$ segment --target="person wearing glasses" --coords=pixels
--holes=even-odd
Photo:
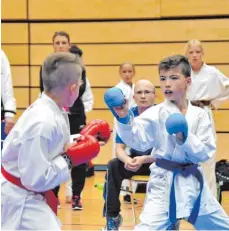
[[[119,198],[122,182],[125,179],[129,179],[135,175],[149,175],[150,173],[149,167],[151,163],[143,164],[144,159],[146,155],[150,155],[152,148],[144,152],[140,152],[136,150],[129,148],[121,139],[118,135],[116,135],[115,146],[116,158],[113,159],[108,163],[107,172],[105,179],[106,183],[104,188],[106,196],[104,208],[104,216],[106,216],[107,221],[106,230],[112,230],[112,227],[109,227],[112,222],[112,220],[119,216],[120,210],[120,203]],[[155,87],[150,81],[146,80],[139,80],[135,86],[134,93],[133,97],[137,105],[131,108],[131,110],[136,118],[138,116],[149,108],[153,106],[155,102]]]

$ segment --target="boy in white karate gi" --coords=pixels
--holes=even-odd
[[[198,163],[206,161],[214,155],[216,146],[211,123],[207,114],[203,109],[192,105],[186,98],[186,92],[188,87],[191,83],[191,68],[189,62],[184,56],[177,55],[166,58],[160,62],[159,68],[161,88],[166,98],[164,102],[148,109],[138,117],[134,118],[133,114],[129,111],[128,106],[123,96],[116,89],[107,91],[105,95],[105,101],[118,121],[117,126],[118,133],[122,140],[130,147],[140,151],[144,151],[153,148],[151,156],[146,156],[144,163],[149,163],[155,161],[150,167],[151,172],[150,179],[147,186],[147,193],[144,205],[143,210],[140,216],[140,222],[133,230],[140,231],[164,230],[173,229],[178,219],[185,219],[192,223],[197,230],[229,230],[229,218],[221,206],[211,193],[208,186],[202,176],[202,170]],[[121,223],[117,220],[117,225]]]
[[[51,189],[65,182],[69,179],[69,167],[84,163],[92,159],[99,151],[99,145],[97,140],[91,136],[85,136],[84,140],[70,144],[70,133],[68,117],[62,106],[71,106],[78,97],[82,70],[79,59],[75,55],[68,53],[60,52],[48,56],[43,64],[42,75],[45,90],[39,98],[25,111],[7,137],[4,143],[4,147],[2,153],[2,166],[1,170],[3,177],[1,188],[2,189],[1,200],[1,226],[3,230],[60,230],[60,223],[56,215],[57,207],[57,200]]]

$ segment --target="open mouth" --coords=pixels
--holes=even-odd
[[[167,95],[171,95],[173,92],[170,90],[166,90],[165,93]]]

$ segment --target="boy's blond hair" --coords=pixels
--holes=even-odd
[[[194,39],[190,40],[189,40],[185,46],[185,54],[187,55],[188,52],[190,48],[194,45],[198,45],[201,49],[203,52],[203,46],[200,40]]]

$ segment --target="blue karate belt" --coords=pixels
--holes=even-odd
[[[187,177],[190,175],[192,175],[196,177],[200,184],[200,191],[190,215],[187,221],[194,225],[198,216],[200,208],[201,194],[202,194],[203,186],[203,178],[202,174],[198,168],[198,166],[199,165],[190,163],[186,164],[179,163],[163,159],[156,159],[156,160],[155,164],[159,167],[173,172],[173,176],[170,195],[169,215],[170,223],[175,224],[177,220],[176,213],[176,207],[175,186],[175,178],[177,174],[181,174],[182,176]]]

